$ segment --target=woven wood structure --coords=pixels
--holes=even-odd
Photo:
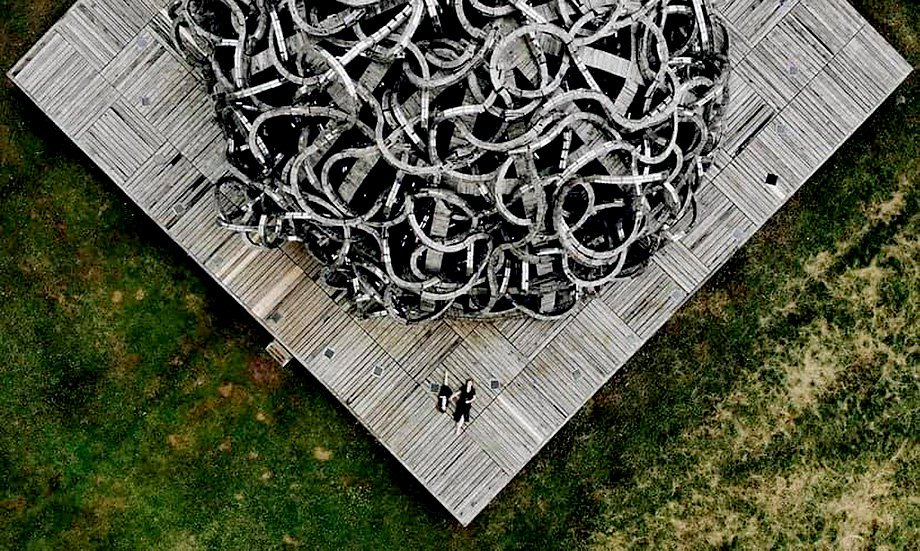
[[[205,72],[228,143],[228,157],[239,172],[221,179],[217,187],[220,223],[264,247],[276,247],[289,240],[303,242],[326,267],[325,282],[347,292],[363,316],[388,315],[409,323],[446,316],[483,317],[520,313],[543,319],[559,318],[571,310],[581,295],[644,268],[675,222],[695,212],[694,196],[719,139],[727,90],[728,40],[725,28],[711,17],[708,0],[669,0],[577,2],[501,2],[413,0],[322,1],[300,0],[181,0],[172,7],[175,45]]]

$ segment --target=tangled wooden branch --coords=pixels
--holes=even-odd
[[[266,248],[298,240],[326,265],[326,282],[347,291],[361,312],[415,322],[447,315],[486,317],[519,312],[540,318],[554,318],[570,310],[581,295],[618,278],[630,277],[643,267],[677,221],[694,215],[694,195],[719,139],[727,86],[727,36],[705,0],[181,0],[171,7],[176,45],[205,70],[228,141],[228,157],[236,170],[217,185],[220,223]]]

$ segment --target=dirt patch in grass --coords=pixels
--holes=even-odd
[[[189,434],[180,433],[178,434],[169,434],[166,439],[167,444],[171,449],[179,451],[188,450],[191,446],[194,438]]]
[[[218,387],[218,394],[223,398],[228,398],[232,395],[234,388],[233,382],[228,382],[223,384]]]
[[[7,499],[0,502],[0,510],[3,510],[15,512],[22,512],[26,507],[28,503],[26,499],[22,496],[16,496],[16,497]]]
[[[79,276],[82,281],[93,286],[97,286],[101,284],[103,279],[104,273],[103,267],[93,262],[91,258],[85,257],[78,252]]]
[[[204,314],[205,306],[203,298],[199,295],[193,294],[186,294],[183,298],[186,309],[197,316],[201,316]]]
[[[128,508],[128,499],[122,496],[101,496],[92,500],[91,505],[92,509],[101,514],[107,514],[116,511],[122,511]]]
[[[247,367],[247,375],[252,382],[257,386],[269,391],[277,390],[282,385],[284,373],[278,364],[270,359],[258,356],[250,361]]]
[[[887,501],[892,498],[894,467],[890,461],[883,464],[872,464],[863,472],[850,475],[845,478],[844,490],[840,496],[828,503],[826,514],[837,526],[837,535],[833,545],[843,549],[861,549],[869,546],[868,536],[876,532],[887,532],[893,527],[894,517]]]
[[[912,184],[906,175],[900,175],[900,189],[894,193],[889,200],[875,204],[868,212],[869,221],[872,223],[888,224],[897,217],[902,214],[906,206],[906,196],[904,190],[912,187]]]
[[[789,408],[797,411],[813,405],[820,394],[824,392],[836,381],[839,374],[846,367],[839,360],[844,349],[849,346],[850,340],[845,338],[841,328],[829,324],[826,320],[820,319],[803,334],[804,342],[790,359],[782,362],[780,369],[784,376],[786,384],[782,392],[786,396],[777,396],[775,403],[784,409]]]
[[[325,462],[331,460],[333,456],[333,452],[332,451],[320,446],[318,446],[313,448],[313,456],[317,461]]]
[[[214,416],[220,410],[221,404],[218,397],[208,396],[194,403],[187,413],[187,422],[194,423],[201,422]]]
[[[694,318],[698,318],[702,316],[706,316],[718,319],[723,319],[727,314],[726,308],[731,304],[731,299],[728,292],[723,289],[704,290],[696,294],[687,304],[684,308],[679,311],[679,315]]]

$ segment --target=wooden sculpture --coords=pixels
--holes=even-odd
[[[694,197],[719,138],[727,88],[727,36],[705,0],[183,0],[171,6],[176,45],[205,72],[228,143],[227,156],[236,170],[216,185],[220,223],[265,248],[299,240],[325,265],[325,282],[346,291],[362,315],[387,315],[411,323],[445,316],[486,317],[521,313],[547,320],[567,313],[584,293],[638,272],[666,240],[675,223],[694,215]]]

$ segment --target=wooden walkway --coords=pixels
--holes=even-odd
[[[679,242],[668,246],[641,277],[615,285],[562,322],[549,323],[523,319],[484,323],[449,321],[407,328],[386,320],[358,321],[346,314],[318,282],[319,267],[297,246],[269,252],[248,248],[238,236],[216,226],[210,183],[230,169],[222,157],[223,141],[201,82],[171,47],[164,0],[79,0],[11,71],[9,77],[146,212],[346,406],[464,526],[469,523],[578,410],[765,221],[808,179],[910,72],[910,66],[843,0],[722,0],[719,4],[733,35],[734,69],[726,138],[709,183],[699,193],[700,220]],[[434,384],[448,368],[455,388],[468,373],[477,379],[480,394],[468,429],[457,437],[448,418],[435,412]],[[768,173],[779,177],[775,185],[766,184]]]

